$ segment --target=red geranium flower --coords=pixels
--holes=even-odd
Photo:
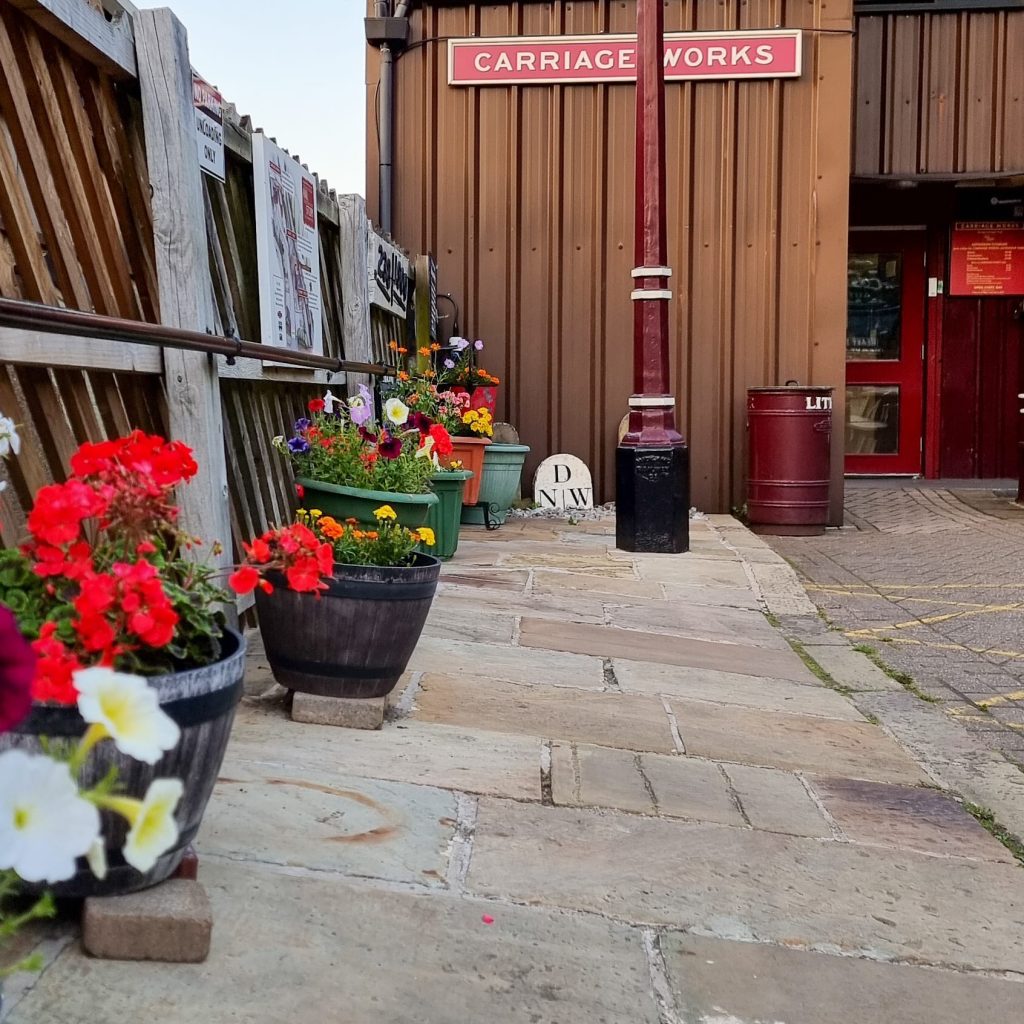
[[[78,697],[73,682],[73,672],[82,667],[78,660],[55,635],[57,628],[56,624],[50,622],[43,625],[39,639],[33,642],[32,647],[38,658],[32,689],[32,698],[38,701],[65,704],[74,704]]]
[[[450,435],[446,428],[441,424],[435,424],[429,428],[429,436],[434,439],[434,452],[439,456],[443,457],[452,453],[453,447]]]
[[[241,595],[251,593],[260,582],[259,572],[253,566],[244,565],[229,577],[228,584],[235,592]]]
[[[84,519],[101,514],[106,509],[107,503],[94,489],[73,478],[62,484],[56,484],[43,487],[37,493],[34,507],[28,518],[28,527],[36,540],[53,545],[67,544],[78,539],[80,534],[80,523]]]
[[[325,402],[321,397],[308,402],[308,410],[313,413],[318,413],[323,411],[325,407]]]

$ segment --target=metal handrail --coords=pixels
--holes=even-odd
[[[203,352],[227,357],[229,362],[236,358],[251,358],[310,369],[325,369],[334,372],[348,371],[383,376],[389,373],[389,368],[383,365],[301,353],[261,344],[139,321],[117,318],[8,298],[0,298],[0,326],[36,330],[42,329],[54,334],[71,335]]]

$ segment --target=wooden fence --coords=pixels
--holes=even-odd
[[[198,171],[186,35],[167,10],[104,14],[88,0],[0,0],[0,295],[260,342],[251,122],[229,106],[225,111],[226,177],[223,183]],[[184,523],[202,536],[240,539],[288,517],[294,500],[289,470],[270,439],[287,431],[310,397],[330,386],[338,395],[357,382],[338,372],[267,366],[262,362],[0,327],[0,412],[18,421],[24,443],[20,457],[0,462],[0,479],[10,484],[0,497],[0,544],[22,540],[27,511],[36,488],[64,477],[69,456],[80,442],[120,435],[133,427],[170,433],[192,444],[204,470],[183,495]],[[388,339],[406,334],[405,321],[371,305],[368,254],[372,233],[361,197],[339,195],[318,180],[318,213],[324,354],[352,360],[383,361]]]

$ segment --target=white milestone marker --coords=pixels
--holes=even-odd
[[[578,457],[567,454],[556,454],[544,460],[537,469],[534,480],[534,500],[541,509],[590,509],[594,508],[592,477],[587,465]]]

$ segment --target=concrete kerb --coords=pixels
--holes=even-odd
[[[909,692],[819,617],[817,607],[811,602],[794,569],[786,562],[752,562],[747,555],[768,545],[732,517],[709,516],[709,525],[741,560],[757,596],[763,601],[770,617],[790,643],[818,665],[824,677],[832,679],[858,709],[908,751],[937,785],[965,801],[992,812],[997,822],[1018,839],[1024,839],[1024,771],[994,751],[939,709]]]

